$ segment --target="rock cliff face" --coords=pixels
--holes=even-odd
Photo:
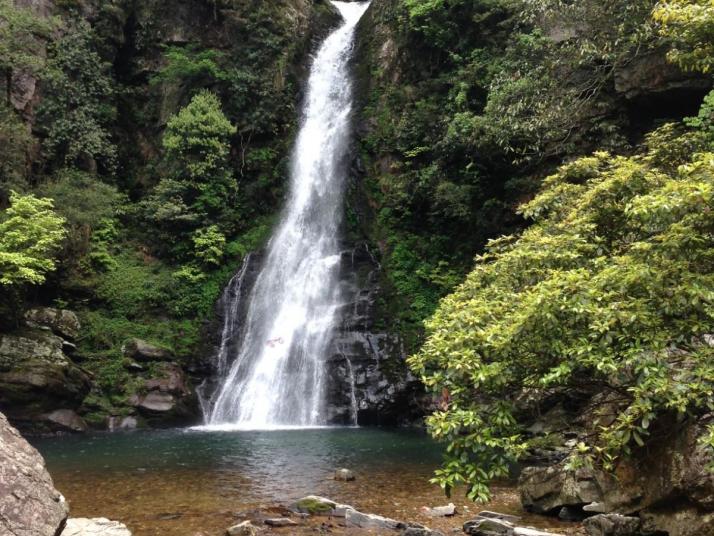
[[[567,469],[567,458],[557,463],[526,467],[522,472],[519,482],[522,504],[529,510],[538,513],[576,519],[599,514],[626,516],[635,520],[626,520],[628,525],[636,525],[632,531],[620,533],[626,535],[653,534],[666,534],[670,536],[690,536],[714,533],[714,475],[706,467],[713,462],[712,455],[699,441],[706,423],[712,417],[706,417],[698,422],[681,425],[672,422],[670,429],[654,442],[654,448],[633,453],[632,457],[622,460],[613,475],[585,467],[574,471]],[[592,534],[621,534],[601,530],[602,526],[616,523],[617,519],[606,517],[592,522]]]
[[[0,412],[0,534],[7,536],[59,536],[63,529],[68,515],[68,506],[61,494],[54,487],[51,478],[45,467],[44,461],[39,453],[21,437],[17,430],[10,426],[4,415]]]
[[[75,412],[91,389],[91,377],[74,363],[70,356],[75,349],[74,344],[68,339],[76,336],[79,330],[79,323],[72,312],[40,307],[28,312],[28,325],[19,331],[9,334],[0,334],[0,408],[15,422],[24,427],[32,427],[44,431],[83,431],[87,426]],[[61,332],[66,338],[57,335]]]
[[[424,412],[421,404],[423,389],[419,381],[408,372],[405,362],[405,349],[398,333],[389,330],[388,326],[379,324],[378,301],[382,298],[381,277],[381,266],[368,244],[362,243],[342,252],[341,263],[341,285],[345,304],[341,312],[341,321],[327,361],[330,377],[328,394],[329,420],[334,423],[367,425],[382,424],[402,424],[416,422]]]

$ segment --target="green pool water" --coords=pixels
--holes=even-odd
[[[274,431],[241,431],[225,432],[186,430],[141,431],[126,433],[107,433],[38,439],[32,441],[45,457],[56,486],[68,499],[73,516],[108,517],[125,522],[136,536],[162,535],[167,536],[222,535],[227,527],[243,519],[278,514],[294,500],[308,494],[318,494],[352,505],[364,511],[422,523],[446,530],[457,528],[480,509],[459,496],[451,499],[461,509],[458,517],[434,521],[422,515],[420,508],[449,502],[438,487],[427,482],[441,459],[441,447],[420,430],[361,428],[336,428]],[[496,486],[495,500],[489,507],[512,513],[521,513],[517,495],[511,485]],[[332,478],[335,468],[349,467],[358,477],[352,482],[338,482]],[[306,534],[323,529],[313,524],[281,534]],[[535,524],[542,527],[549,525],[549,521],[534,518]],[[343,529],[336,525],[328,529],[334,533],[342,533]]]

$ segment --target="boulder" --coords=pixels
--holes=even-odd
[[[636,536],[640,534],[641,520],[637,517],[630,517],[617,514],[600,514],[589,518],[584,521],[583,525],[588,536]]]
[[[354,481],[355,477],[354,473],[350,470],[345,468],[335,470],[334,479],[338,481]]]
[[[386,530],[397,530],[407,528],[407,524],[388,518],[373,514],[367,514],[354,510],[347,510],[345,513],[345,521],[348,528],[352,527],[356,528]]]
[[[443,517],[452,516],[456,514],[456,506],[452,503],[447,504],[449,505],[429,508],[430,507],[422,507],[421,512],[430,517]]]
[[[466,522],[463,526],[463,532],[472,536],[512,536],[513,534],[514,525],[510,522],[493,518],[477,517],[476,519]]]
[[[191,388],[187,378],[180,366],[174,363],[161,363],[153,368],[152,375],[144,379],[142,384],[137,388],[137,392],[129,398],[129,405],[134,406],[149,423],[157,426],[166,425],[184,424],[196,418],[198,410],[197,400],[194,392]]]
[[[45,426],[48,422],[46,416],[58,409],[74,410],[78,408],[91,388],[91,377],[74,363],[62,352],[63,340],[47,330],[33,329],[24,329],[15,333],[0,335],[0,407],[12,421],[26,427]]]
[[[122,351],[126,357],[145,362],[152,361],[169,361],[172,359],[172,355],[169,350],[149,343],[143,340],[134,338],[127,341],[122,347]]]
[[[249,519],[231,527],[226,530],[226,536],[256,536],[258,533],[258,528],[253,525]]]
[[[44,419],[49,423],[51,427],[55,427],[57,431],[78,432],[85,432],[88,428],[87,424],[75,411],[68,409],[59,409],[44,415]]]
[[[302,498],[297,501],[291,506],[291,510],[298,513],[313,515],[320,515],[336,517],[345,517],[346,510],[355,510],[352,506],[340,504],[326,498],[314,495],[310,495]]]
[[[46,307],[39,307],[28,310],[25,314],[25,320],[32,325],[41,326],[49,328],[57,335],[66,339],[75,340],[80,335],[81,325],[75,313],[71,311]]]
[[[564,506],[579,507],[589,503],[603,501],[602,492],[592,471],[586,468],[570,471],[566,469],[566,462],[563,461],[555,465],[546,467],[538,467],[534,466],[524,468],[520,476],[518,484],[522,504],[526,510],[541,514],[554,514],[560,511]]]
[[[191,390],[188,385],[187,379],[181,367],[174,363],[162,363],[155,368],[154,375],[144,381],[144,388],[149,391],[158,391],[164,393],[170,393],[182,397],[190,394]]]
[[[42,457],[8,422],[4,415],[0,412],[0,533],[4,536],[52,536],[60,534],[68,515],[68,506],[61,494],[55,489]]]
[[[60,536],[132,536],[132,534],[124,524],[104,518],[70,518],[67,521],[66,527]]]

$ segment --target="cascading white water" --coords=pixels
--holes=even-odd
[[[342,214],[352,99],[352,90],[348,67],[353,46],[355,26],[370,3],[338,2],[334,4],[343,16],[344,23],[324,40],[312,64],[301,126],[292,157],[290,195],[282,220],[269,243],[267,258],[252,290],[240,349],[215,397],[207,419],[209,425],[229,424],[244,428],[266,428],[284,426],[312,426],[324,424],[325,353],[335,326],[340,297],[337,278],[339,266],[338,232]]]

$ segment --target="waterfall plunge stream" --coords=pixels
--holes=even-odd
[[[226,338],[233,329],[236,304],[226,299],[224,305],[224,327],[218,359],[221,385],[211,401],[204,406],[208,425],[250,429],[285,427],[315,426],[324,425],[325,355],[335,327],[340,299],[338,276],[340,255],[337,237],[342,217],[347,154],[350,134],[352,91],[348,68],[353,46],[355,27],[369,3],[335,2],[345,21],[321,45],[311,67],[301,126],[292,157],[290,195],[282,219],[269,244],[265,262],[252,290],[238,353],[230,366]],[[241,299],[238,291],[232,299]]]

